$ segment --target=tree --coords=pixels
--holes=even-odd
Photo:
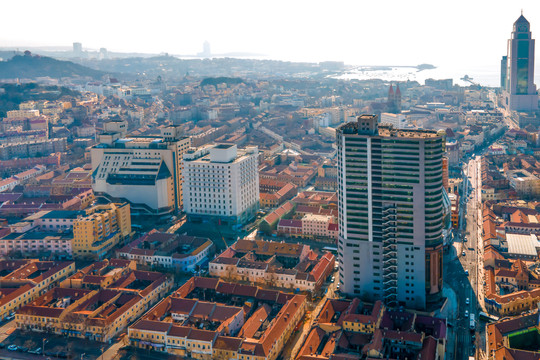
[[[36,347],[36,343],[33,340],[29,339],[24,342],[23,347],[27,348],[28,349],[33,349]]]

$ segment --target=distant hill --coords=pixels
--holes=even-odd
[[[85,77],[91,77],[95,79],[101,78],[105,73],[101,71],[93,69],[68,61],[62,61],[47,57],[36,55],[27,54],[23,55],[17,55],[6,61],[0,61],[0,79],[26,78],[47,77],[57,78],[78,76]]]
[[[206,78],[202,80],[200,84],[201,86],[210,85],[217,85],[223,83],[229,85],[243,83],[243,81],[241,78],[223,77],[209,77],[211,78]]]

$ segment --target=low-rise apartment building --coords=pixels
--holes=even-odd
[[[532,197],[540,195],[540,178],[526,170],[522,169],[517,170],[509,170],[507,174],[510,185],[520,196],[528,197]]]
[[[0,239],[0,255],[6,256],[9,255],[14,255],[22,257],[31,256],[38,256],[40,257],[53,256],[58,259],[68,259],[72,257],[72,245],[73,237],[71,233],[45,232],[28,230],[21,232],[17,231],[13,231]]]
[[[291,183],[287,183],[279,181],[268,179],[259,179],[260,197],[260,204],[261,208],[274,208],[280,205],[285,201],[289,200],[297,194],[297,186]]]
[[[386,309],[380,299],[373,304],[367,304],[355,298],[351,300],[333,299],[326,299],[297,355],[295,360],[364,359],[395,359],[402,358],[435,359],[444,358],[446,343],[446,320],[412,313],[407,311]]]
[[[187,272],[196,270],[206,263],[216,250],[211,239],[184,235],[161,233],[153,230],[120,249],[116,251],[117,257],[125,259],[133,260],[140,264],[150,266],[156,266],[175,269],[179,271]]]
[[[54,288],[33,301],[20,308],[16,315],[16,324],[19,329],[52,333],[98,341],[107,342],[123,330],[132,322],[141,316],[166,293],[172,288],[172,279],[160,273],[133,270],[134,263],[124,260],[107,260],[92,264],[61,283],[61,287]]]
[[[530,339],[535,339],[540,329],[537,311],[536,313],[521,315],[510,318],[507,317],[494,323],[487,324],[486,333],[486,355],[489,360],[512,360],[525,359],[536,360],[540,359],[540,353],[534,350],[534,346],[538,346],[538,342]]]
[[[0,278],[0,319],[4,319],[19,309],[47,291],[58,283],[71,275],[75,270],[75,262],[61,262],[30,260],[2,260],[0,263],[0,270],[2,274]]]
[[[131,345],[137,347],[195,359],[204,359],[273,360],[277,358],[292,333],[304,316],[306,304],[306,296],[287,294],[277,291],[225,282],[218,279],[198,278],[191,279],[174,293],[147,312],[145,316],[128,329],[128,337]]]
[[[334,269],[335,257],[330,253],[319,256],[306,245],[285,243],[257,240],[240,239],[234,244],[209,263],[209,275],[224,279],[250,282],[275,287],[305,291],[318,292],[326,279]]]

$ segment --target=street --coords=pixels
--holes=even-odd
[[[463,174],[464,180],[461,200],[462,212],[460,220],[460,224],[454,244],[450,248],[445,262],[446,266],[445,281],[455,292],[457,296],[457,313],[455,317],[455,359],[466,359],[470,356],[482,358],[481,350],[485,348],[485,326],[478,318],[478,313],[483,309],[483,265],[483,248],[481,234],[481,157],[477,156],[464,165]],[[471,323],[471,313],[475,319],[474,331],[470,329]]]

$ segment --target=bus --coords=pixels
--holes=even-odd
[[[475,315],[472,312],[470,315],[470,330],[473,331],[476,329]]]
[[[480,312],[479,315],[479,319],[483,320],[487,322],[495,322],[499,320],[499,317],[498,317],[494,315],[490,315],[484,312]]]
[[[335,255],[337,255],[338,251],[339,250],[335,247],[326,246],[321,250],[329,252]]]

